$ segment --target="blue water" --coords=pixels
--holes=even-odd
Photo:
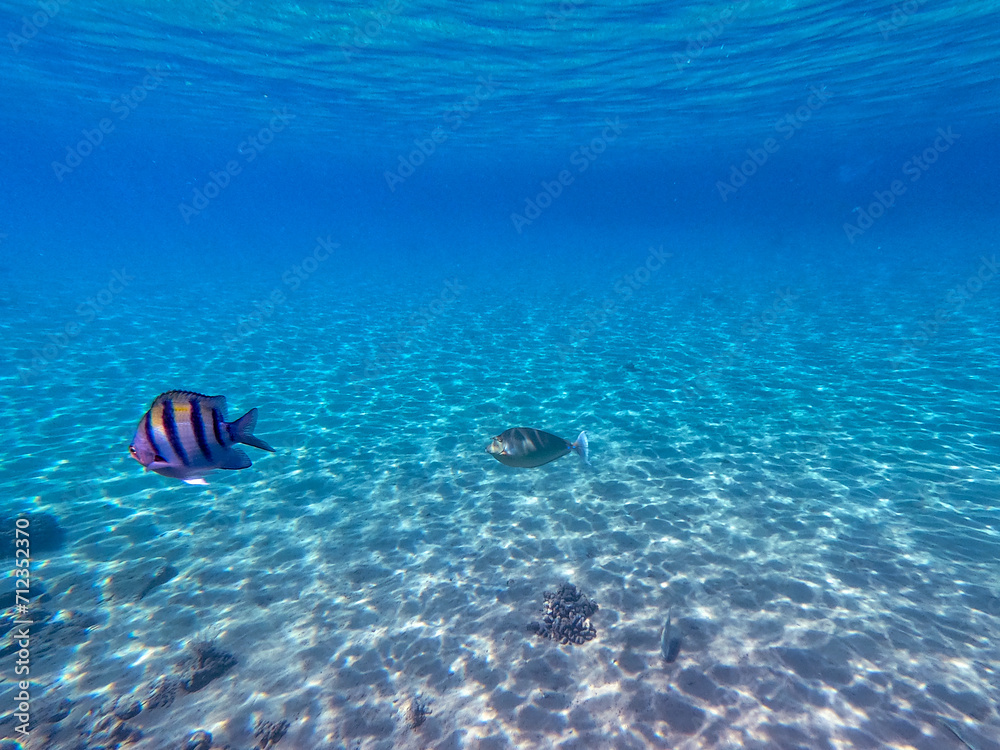
[[[999,141],[1000,41],[996,3],[444,3],[115,3],[0,3],[0,319],[1,529],[5,558],[0,731],[23,748],[177,747],[201,729],[220,747],[275,743],[296,748],[1000,748],[998,434],[1000,415]],[[257,406],[259,435],[277,448],[243,471],[212,473],[208,487],[191,487],[143,470],[126,452],[137,422],[158,394],[175,388],[228,396],[230,420]],[[483,451],[492,436],[517,425],[590,438],[592,467],[569,457],[531,471],[503,467]],[[526,630],[563,581],[598,601],[595,640],[562,646]],[[202,642],[234,656],[235,665],[195,692],[183,687]],[[15,519],[32,527],[28,613],[15,609]],[[29,672],[18,672],[17,616],[32,618]],[[680,652],[668,663],[659,650],[668,612]],[[18,717],[22,689],[30,693],[30,721]]]

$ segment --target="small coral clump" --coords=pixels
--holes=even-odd
[[[220,649],[210,642],[197,642],[193,646],[194,657],[188,667],[187,673],[182,683],[183,688],[188,692],[196,692],[213,680],[221,676],[231,669],[237,662],[236,658],[231,654]]]
[[[573,584],[563,583],[557,592],[544,592],[544,602],[542,622],[532,622],[527,626],[530,631],[547,638],[554,640],[563,645],[570,644],[580,645],[596,637],[596,629],[589,619],[599,608],[596,602],[580,593]]]
[[[290,726],[289,721],[285,720],[275,722],[258,719],[255,726],[254,732],[254,736],[259,743],[255,750],[268,750],[278,743],[284,736]]]
[[[210,750],[212,742],[212,735],[205,730],[196,730],[187,737],[183,746],[182,750]]]
[[[112,709],[114,716],[123,721],[133,718],[141,712],[143,707],[141,702],[128,695],[124,695],[117,698]]]
[[[415,696],[410,703],[407,713],[407,720],[411,729],[417,729],[426,721],[426,717],[431,714],[428,704],[420,699],[419,696]]]
[[[177,681],[167,676],[161,676],[152,683],[149,688],[147,698],[142,702],[142,707],[147,710],[170,706],[173,702],[176,696],[177,690]]]

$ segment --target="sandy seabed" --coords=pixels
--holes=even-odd
[[[851,315],[888,294],[830,294],[805,279],[788,309],[761,326],[745,325],[775,303],[771,285],[737,295],[678,282],[669,295],[652,287],[583,336],[554,307],[526,306],[499,328],[489,321],[493,300],[472,290],[426,324],[403,323],[359,293],[350,307],[329,312],[317,290],[291,302],[223,357],[202,324],[181,326],[182,353],[133,337],[129,331],[155,329],[172,310],[123,302],[2,408],[11,456],[1,475],[14,510],[54,515],[67,535],[59,548],[33,556],[32,748],[97,748],[116,732],[122,748],[180,748],[191,731],[207,730],[217,748],[269,747],[261,722],[289,722],[278,748],[949,748],[1000,749],[1000,605],[995,423],[1000,422],[994,387],[976,387],[997,361],[995,321],[964,321],[900,363],[898,325]],[[157,393],[172,387],[227,393],[231,420],[253,406],[260,408],[259,434],[280,450],[272,456],[252,450],[253,468],[213,474],[208,488],[190,487],[146,473],[124,453],[135,423]],[[510,470],[482,452],[491,435],[520,424],[591,438],[592,467],[571,456],[536,470]],[[582,646],[559,645],[528,632],[548,592],[569,581],[601,606],[592,619],[598,637]],[[194,692],[184,689],[199,642],[236,661]],[[669,611],[681,651],[671,664],[662,657],[660,636]],[[7,346],[20,353],[38,337],[12,324]],[[132,718],[101,721],[135,701],[144,708]],[[7,680],[0,701],[7,712],[17,688]],[[437,294],[434,286],[413,293],[414,305]],[[234,314],[208,310],[227,331]],[[899,311],[927,308],[892,297]],[[15,722],[7,716],[0,730],[15,739]],[[13,578],[0,594],[12,602]]]

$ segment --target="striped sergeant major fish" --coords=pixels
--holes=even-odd
[[[581,432],[574,443],[550,433],[533,428],[511,428],[492,438],[492,442],[486,448],[486,452],[505,465],[522,468],[532,468],[540,466],[562,457],[572,451],[577,451],[584,463],[588,463],[588,441],[585,432]]]
[[[226,400],[224,396],[209,396],[187,391],[169,391],[158,396],[140,421],[129,450],[131,456],[147,469],[167,477],[176,478],[190,484],[207,484],[203,476],[216,469],[236,470],[250,467],[252,463],[246,453],[234,444],[241,443],[274,453],[272,446],[253,435],[258,412],[255,407],[234,422],[225,422]]]

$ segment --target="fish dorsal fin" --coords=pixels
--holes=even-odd
[[[226,402],[226,397],[221,395],[213,396],[209,396],[192,391],[178,390],[172,390],[164,393],[157,397],[153,405],[162,404],[166,399],[175,400],[194,399],[208,403],[211,408],[218,409],[221,415],[225,418]]]

